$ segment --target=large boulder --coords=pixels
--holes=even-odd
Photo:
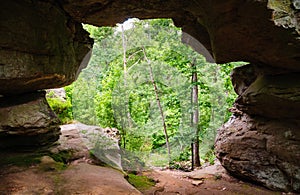
[[[60,145],[53,150],[64,150],[68,148],[74,152],[73,156],[77,156],[79,157],[84,155],[84,153],[89,153],[90,150],[94,157],[98,159],[102,163],[115,168],[119,170],[123,170],[121,163],[121,150],[119,146],[119,141],[117,138],[118,130],[114,128],[106,128],[104,129],[97,126],[86,125],[81,123],[74,123],[76,124],[62,125],[61,130],[62,134],[59,141]],[[114,131],[115,135],[110,134]]]
[[[291,191],[300,191],[300,133],[299,129],[300,121],[286,120],[282,121],[278,120],[274,120],[257,117],[252,117],[244,113],[243,115],[233,116],[232,119],[219,129],[215,147],[217,156],[221,163],[228,171],[234,175],[247,180],[262,184],[269,188],[278,190]]]
[[[219,129],[215,146],[217,156],[223,165],[228,171],[237,176],[242,178],[260,183],[272,189],[300,192],[300,121],[299,117],[300,101],[299,95],[300,83],[300,74],[292,73],[287,73],[283,70],[277,70],[275,74],[273,69],[262,68],[252,65],[245,65],[247,66],[237,68],[232,74],[232,78],[235,89],[239,96],[231,110],[233,114],[232,118],[224,125]]]
[[[20,94],[26,92],[42,89],[59,87],[69,84],[74,81],[80,69],[86,66],[89,58],[92,41],[89,37],[87,32],[83,30],[81,24],[71,19],[59,6],[43,1],[1,1],[0,24],[0,94],[4,95],[11,94]]]
[[[257,115],[269,118],[284,119],[300,119],[300,73],[290,72],[265,66],[262,68],[251,64],[251,65],[242,66],[235,69],[232,75],[232,80],[236,93],[239,95],[235,103],[236,108],[250,115]]]
[[[59,138],[60,132],[60,126],[59,128],[60,121],[53,112],[49,106],[45,98],[45,92],[34,92],[36,93],[24,94],[21,96],[0,97],[0,148],[5,149],[16,149],[20,150],[35,149],[44,147],[48,147],[54,143]]]

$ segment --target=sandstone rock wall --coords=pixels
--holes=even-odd
[[[59,123],[57,118],[51,110],[47,103],[43,92],[35,92],[38,90],[63,86],[69,84],[75,80],[79,71],[87,65],[93,41],[89,38],[88,33],[84,31],[80,23],[73,20],[56,2],[21,0],[14,0],[10,1],[0,1],[1,10],[0,15],[0,97],[0,148],[11,149],[19,145],[18,149],[29,148],[37,148],[50,145],[58,139],[59,135]]]
[[[232,118],[219,130],[216,142],[216,154],[225,168],[233,174],[239,177],[260,183],[270,188],[288,191],[300,191],[300,119],[299,115],[300,103],[300,73],[287,73],[283,70],[278,70],[263,68],[253,65],[246,65],[246,66],[238,68],[233,72],[232,78],[236,92],[240,95],[234,105]]]
[[[137,17],[142,19],[153,18],[172,18],[177,26],[182,27],[183,31],[191,35],[201,42],[213,55],[216,61],[220,63],[234,61],[245,61],[253,63],[278,67],[300,71],[300,63],[299,65],[300,53],[299,34],[295,31],[276,26],[272,20],[273,14],[273,10],[268,8],[268,0],[230,0],[225,1],[215,0],[196,0],[192,1],[174,0],[166,0],[162,1],[156,0],[139,1],[125,0],[120,1],[116,0],[90,0],[86,1],[74,0],[65,0],[60,2],[64,10],[77,21],[100,26],[107,25],[114,25],[119,22],[122,22],[131,17]]]
[[[4,149],[8,150],[12,149],[16,150],[22,150],[35,149],[45,147],[47,147],[52,144],[58,139],[60,134],[60,130],[59,126],[60,122],[59,120],[49,106],[45,98],[45,92],[40,92],[38,93],[32,93],[16,97],[0,97],[0,149]]]
[[[114,25],[131,17],[148,18],[168,17],[173,19],[175,24],[202,43],[213,55],[217,62],[249,61],[252,65],[236,69],[232,77],[235,89],[239,96],[232,111],[234,115],[230,121],[220,129],[216,143],[216,149],[217,155],[223,165],[233,174],[265,185],[272,188],[300,191],[299,160],[299,109],[300,43],[299,34],[292,28],[285,29],[284,24],[276,26],[273,20],[277,15],[273,13],[278,7],[271,6],[274,10],[268,9],[268,0],[196,0],[192,1],[172,0],[161,1],[157,0],[138,1],[126,0],[119,1],[114,0],[8,0],[0,2],[1,7],[0,18],[0,97],[0,131],[1,147],[7,147],[21,144],[46,145],[52,143],[58,138],[58,132],[56,120],[47,106],[44,98],[24,94],[42,89],[59,87],[71,83],[76,77],[81,68],[85,67],[89,58],[92,42],[81,26],[82,22],[100,26],[107,25]],[[293,14],[293,20],[299,21],[299,9],[288,0],[288,8],[294,10],[287,12]]]
[[[1,10],[0,19],[0,94],[4,95],[9,94],[20,94],[26,92],[49,88],[53,88],[69,84],[74,81],[82,60],[91,48],[92,40],[88,37],[88,33],[84,31],[80,23],[76,22],[69,17],[59,6],[42,1],[29,1],[14,0],[10,1],[0,1]]]

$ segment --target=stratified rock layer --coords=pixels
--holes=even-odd
[[[235,116],[220,129],[216,141],[216,146],[217,156],[221,161],[222,165],[231,173],[241,178],[246,179],[260,183],[272,189],[289,191],[293,190],[298,191],[300,190],[300,168],[299,164],[300,156],[300,132],[298,130],[300,123],[295,121],[283,121],[273,120],[256,117],[251,117],[244,113],[242,116]]]
[[[92,42],[82,27],[80,23],[86,23],[100,26],[113,25],[132,17],[147,18],[172,18],[177,26],[203,44],[214,57],[217,62],[242,61],[249,61],[252,65],[236,69],[232,78],[235,89],[239,96],[233,109],[234,116],[224,127],[220,129],[216,144],[217,155],[221,162],[231,173],[250,180],[261,183],[271,188],[300,191],[299,182],[299,168],[300,164],[299,153],[299,109],[300,45],[299,32],[283,23],[276,26],[273,20],[277,18],[278,13],[288,8],[287,14],[291,13],[297,25],[299,20],[299,7],[295,5],[295,1],[239,0],[196,0],[192,1],[174,0],[150,0],[144,1],[116,0],[7,0],[0,2],[0,94],[5,96],[1,99],[0,122],[0,138],[2,147],[13,145],[40,145],[49,144],[57,139],[58,131],[52,122],[50,109],[42,106],[46,104],[44,99],[37,99],[20,102],[16,97],[12,99],[15,103],[9,103],[3,99],[10,99],[8,95],[25,93],[43,89],[64,86],[74,81],[78,73],[87,63]],[[39,120],[32,121],[31,117],[37,117],[35,113],[43,113],[48,112]],[[280,1],[288,5],[282,7]],[[36,101],[42,104],[34,104],[30,104]],[[270,3],[272,10],[266,6]],[[26,96],[20,95],[21,99]]]
[[[11,1],[0,1],[1,10],[0,19],[0,94],[4,95],[11,94],[19,94],[40,89],[53,88],[69,84],[75,80],[79,70],[87,65],[88,60],[82,60],[90,50],[92,42],[88,36],[88,33],[84,31],[80,23],[74,21],[59,7],[43,1],[20,1],[15,0]]]
[[[166,0],[162,1],[158,0],[137,1],[127,0],[89,0],[85,1],[79,0],[65,0],[60,2],[65,11],[72,16],[76,21],[100,26],[107,25],[114,25],[115,23],[122,22],[129,18],[136,17],[141,19],[156,18],[172,18],[177,26],[182,27],[182,30],[194,37],[206,47],[213,55],[216,61],[220,63],[234,61],[246,61],[251,63],[268,65],[278,67],[282,67],[293,70],[300,71],[300,45],[299,34],[293,30],[287,30],[282,27],[276,26],[272,20],[273,11],[267,7],[268,0],[250,0],[246,1],[238,0],[195,0],[191,1],[175,0]]]
[[[0,148],[4,149],[12,149],[12,148],[20,150],[35,149],[53,144],[59,137],[60,133],[59,120],[53,112],[49,106],[45,98],[45,92],[35,92],[37,93],[23,94],[22,96],[18,96],[4,97],[0,98]]]
[[[216,142],[216,153],[222,164],[228,171],[239,177],[260,183],[270,188],[288,191],[300,191],[300,133],[299,129],[300,125],[299,115],[300,103],[300,74],[292,73],[287,73],[277,70],[282,74],[274,74],[274,70],[265,68],[263,69],[253,65],[248,65],[234,70],[232,77],[235,89],[239,96],[234,106],[231,110],[233,114],[232,118],[219,130]]]

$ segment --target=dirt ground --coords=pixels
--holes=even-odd
[[[231,177],[223,167],[217,164],[218,165],[209,166],[205,168],[193,171],[194,172],[185,172],[174,170],[161,170],[157,169],[152,171],[144,172],[143,174],[151,178],[157,182],[155,186],[148,190],[141,192],[146,195],[286,195],[284,194],[294,195],[294,193],[275,192],[259,186],[238,180],[238,179]]]
[[[61,150],[71,149],[77,152],[73,154],[75,160],[68,162],[67,166],[62,166],[61,162],[57,162],[49,156],[43,156],[39,163],[34,163],[24,166],[11,165],[7,162],[4,166],[0,166],[0,195],[76,195],[132,195],[136,194],[155,195],[224,195],[274,195],[293,195],[293,193],[274,192],[262,187],[243,182],[228,175],[226,171],[218,162],[214,165],[190,172],[185,172],[174,170],[152,168],[154,169],[141,173],[157,181],[156,185],[148,190],[144,190],[140,192],[128,183],[123,172],[107,167],[99,166],[90,158],[88,149],[82,140],[78,132],[73,126],[63,129],[58,149]],[[12,162],[25,161],[23,156],[16,158],[19,155],[9,154],[7,158],[14,157]],[[0,162],[5,159],[5,155],[0,153]]]
[[[224,168],[219,165],[211,166],[191,172],[185,172],[174,170],[168,170],[154,169],[142,173],[151,178],[157,182],[155,186],[147,190],[141,191],[141,193],[128,183],[121,172],[114,169],[90,164],[83,160],[82,161],[74,162],[63,170],[57,170],[51,162],[47,162],[27,168],[14,166],[0,170],[0,195],[29,195],[34,194],[45,195],[71,195],[75,194],[90,195],[118,195],[134,194],[157,195],[231,195],[294,195],[291,193],[275,192],[262,187],[247,183],[234,178],[228,175]]]

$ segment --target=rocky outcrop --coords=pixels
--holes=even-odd
[[[9,148],[17,146],[21,149],[26,146],[36,148],[54,143],[58,139],[59,133],[58,120],[49,107],[44,97],[44,93],[34,92],[38,90],[64,86],[73,82],[76,78],[80,70],[86,66],[89,59],[92,41],[89,37],[87,32],[83,30],[81,23],[75,21],[62,9],[55,2],[39,1],[24,1],[15,0],[11,1],[1,1],[0,24],[0,105],[0,148],[4,147]]]
[[[114,25],[115,23],[122,22],[128,18],[137,17],[141,19],[154,18],[172,18],[177,26],[182,27],[183,31],[193,36],[207,48],[213,55],[216,61],[221,63],[226,62],[243,60],[254,63],[286,68],[296,70],[300,70],[300,66],[299,61],[300,57],[299,34],[294,30],[287,30],[283,27],[276,26],[273,21],[273,10],[268,8],[268,0],[251,0],[247,1],[233,0],[229,1],[209,0],[197,0],[193,1],[171,0],[160,1],[156,0],[140,1],[121,0],[123,1],[111,0],[91,0],[87,1],[71,0],[61,1],[62,8],[77,21],[91,24],[99,26],[108,25]],[[294,6],[290,5],[291,9]]]
[[[236,0],[225,1],[213,0],[196,0],[192,1],[172,0],[159,1],[155,0],[142,1],[92,0],[81,1],[77,0],[9,0],[1,1],[0,24],[0,90],[1,98],[0,119],[1,146],[6,147],[13,145],[43,145],[55,141],[58,135],[57,127],[43,98],[23,99],[29,95],[20,95],[21,101],[8,95],[25,93],[43,89],[63,86],[73,82],[79,71],[87,64],[90,47],[92,42],[79,23],[86,23],[100,26],[111,25],[131,17],[138,17],[142,19],[163,17],[172,18],[177,26],[203,44],[213,55],[217,62],[247,61],[253,64],[246,67],[238,68],[233,75],[233,79],[236,91],[239,95],[233,110],[234,116],[219,132],[216,144],[217,155],[223,165],[232,173],[241,177],[262,183],[268,187],[289,190],[299,191],[299,112],[299,77],[300,67],[299,12],[298,1],[250,0],[246,1]],[[282,14],[289,17],[277,20]]]
[[[46,151],[32,153],[32,152],[5,153],[1,152],[0,165],[0,194],[20,194],[24,195],[35,194],[74,194],[89,195],[93,194],[131,195],[140,195],[141,193],[125,180],[125,175],[120,171],[107,166],[99,166],[99,161],[91,156],[86,144],[87,139],[82,136],[85,129],[78,129],[76,124],[62,126],[62,133],[58,142],[61,144],[51,147],[51,152],[44,152]],[[89,131],[95,127],[78,124],[79,127],[87,127]],[[96,137],[92,136],[91,139]]]
[[[4,95],[11,94],[20,94],[26,92],[42,89],[59,87],[69,84],[74,81],[79,71],[87,65],[89,53],[91,48],[92,40],[88,37],[88,33],[84,31],[80,23],[73,21],[59,6],[43,1],[21,1],[15,0],[13,1],[1,1],[0,26],[0,94]],[[87,59],[83,60],[86,55]]]
[[[230,173],[243,179],[256,182],[264,185],[272,189],[288,191],[292,191],[294,190],[299,192],[300,188],[300,168],[299,164],[300,156],[299,121],[281,121],[268,119],[257,117],[252,117],[246,114],[239,116],[235,116],[220,129],[216,141],[216,153],[222,164]]]
[[[119,170],[123,170],[121,162],[121,150],[118,144],[119,140],[111,134],[114,129],[117,134],[118,130],[114,128],[111,129],[107,128],[104,129],[97,126],[86,125],[81,123],[74,123],[76,124],[62,125],[61,127],[62,135],[59,140],[60,145],[51,150],[56,153],[67,148],[73,151],[73,157],[78,158],[86,157],[91,154],[101,163]]]
[[[222,164],[229,172],[239,177],[260,183],[270,188],[288,191],[300,191],[300,133],[299,129],[300,125],[299,113],[300,105],[300,74],[294,73],[284,73],[285,71],[276,70],[282,74],[274,74],[274,69],[260,68],[253,65],[246,65],[235,70],[232,77],[235,89],[239,96],[234,105],[232,118],[219,130],[216,142],[216,153]]]
[[[66,96],[66,92],[64,88],[53,88],[55,89],[50,89],[46,90],[46,97],[49,98],[54,98],[59,100],[63,102],[65,102],[67,98]]]
[[[31,93],[24,95],[20,96],[0,97],[0,149],[13,149],[23,150],[34,149],[44,147],[48,147],[54,143],[59,137],[60,133],[59,120],[53,112],[49,106],[45,98],[45,92],[39,92],[35,93]]]

